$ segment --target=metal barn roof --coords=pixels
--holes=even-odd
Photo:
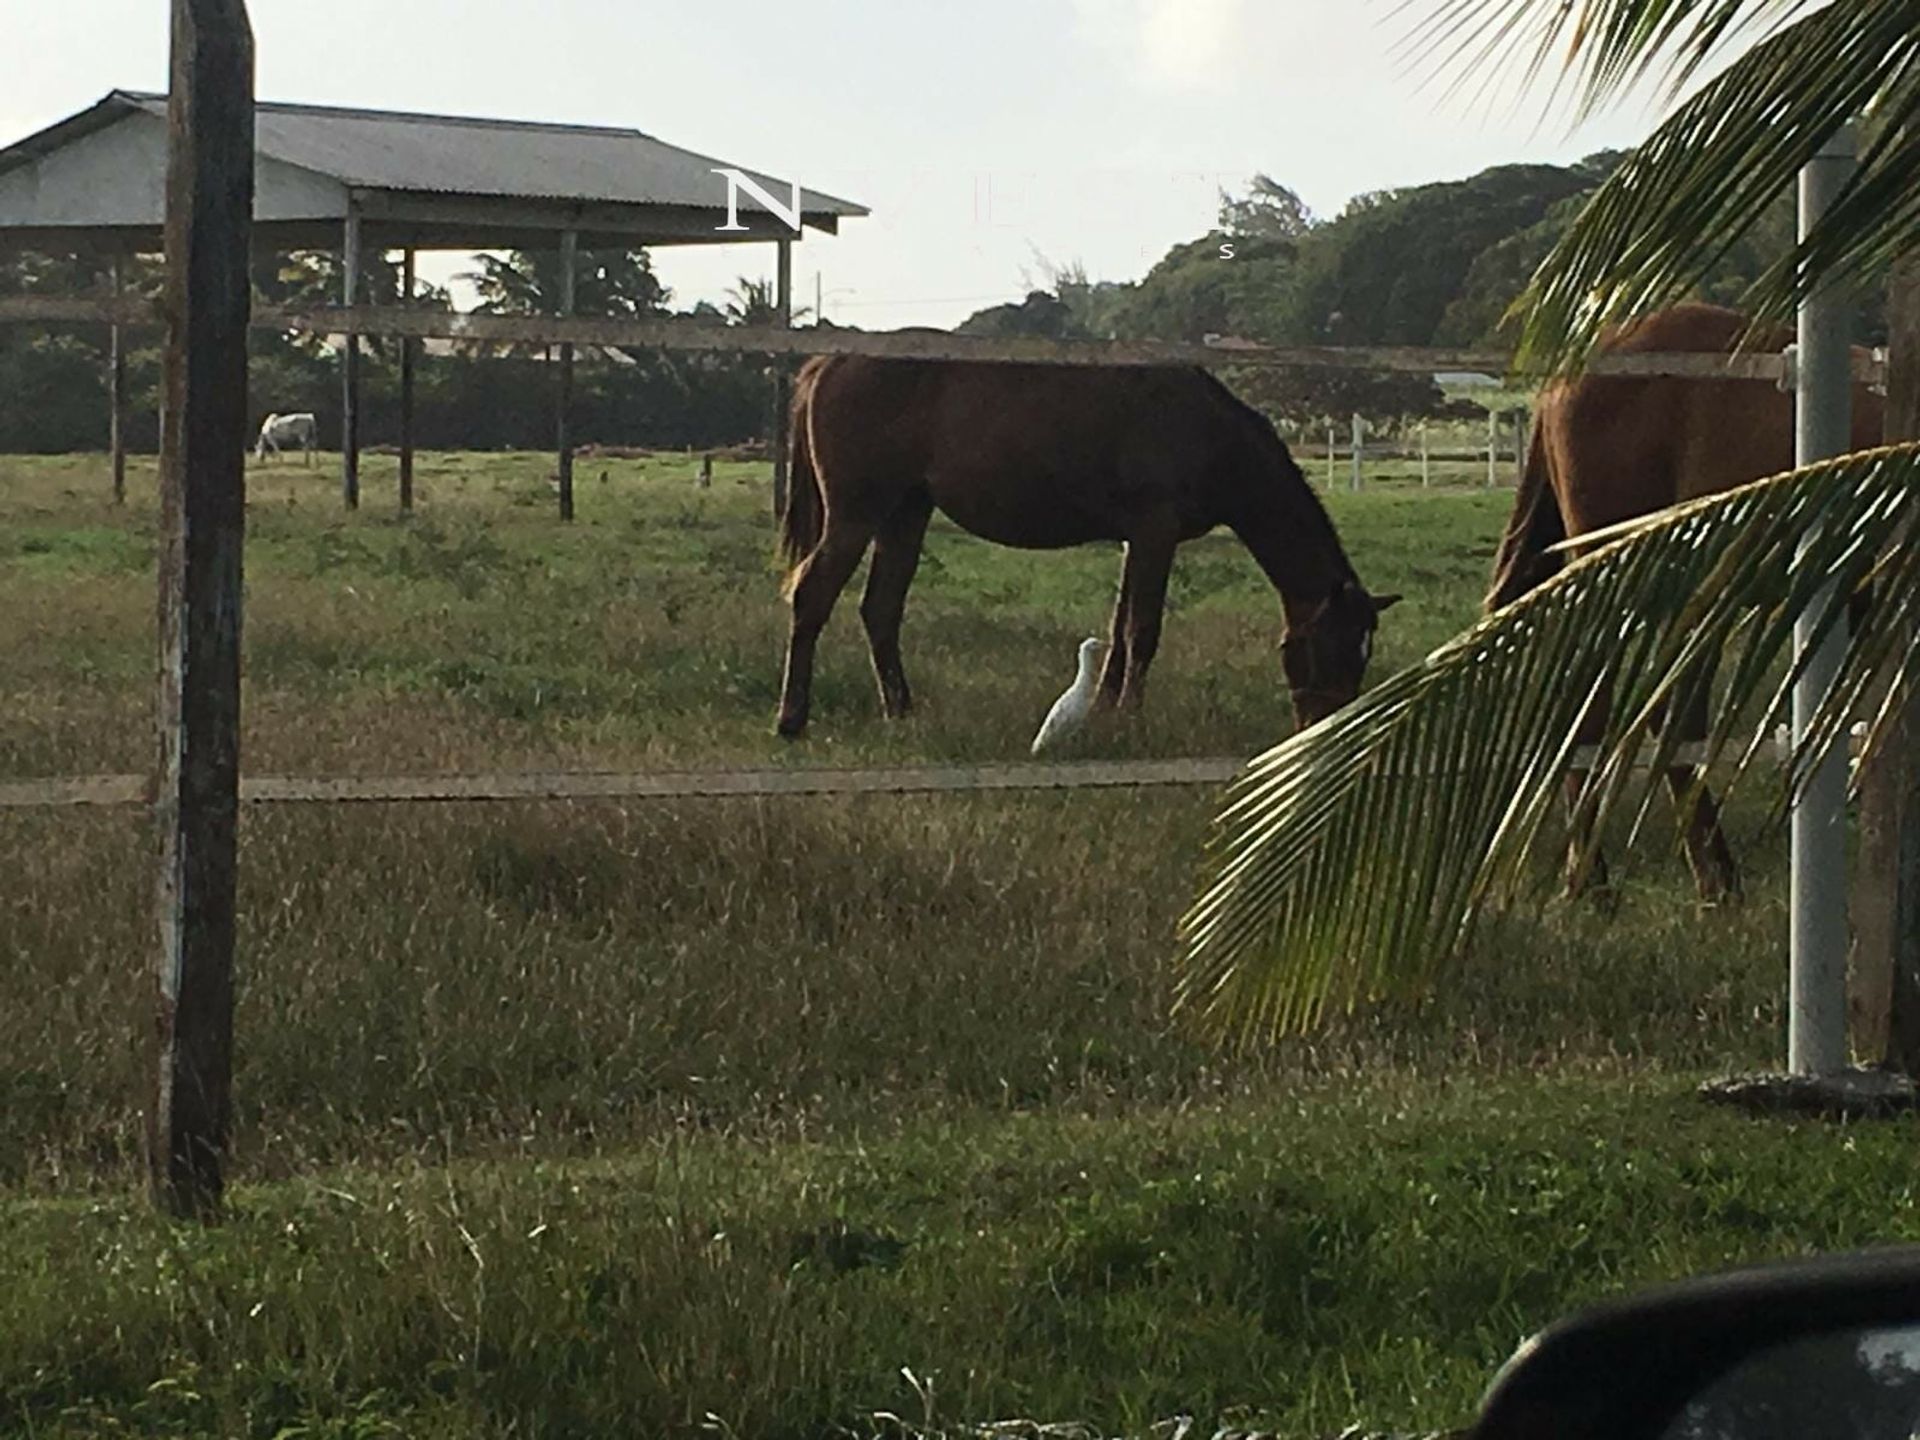
[[[256,226],[283,243],[328,243],[353,205],[361,210],[369,243],[427,248],[483,248],[528,243],[567,228],[580,230],[582,242],[685,243],[794,237],[784,222],[742,188],[737,200],[741,231],[717,231],[727,216],[728,184],[715,168],[738,168],[780,200],[791,192],[788,181],[665,143],[639,130],[262,102],[256,104]],[[22,239],[130,240],[156,234],[163,214],[167,98],[162,94],[116,90],[88,109],[0,151],[0,237],[13,232]],[[832,233],[840,218],[869,213],[853,202],[803,188],[800,208],[804,224]]]

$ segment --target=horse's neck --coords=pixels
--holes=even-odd
[[[1278,593],[1290,618],[1298,608],[1320,604],[1339,580],[1352,578],[1355,574],[1329,518],[1302,479],[1296,482],[1303,494],[1289,495],[1283,485],[1267,485],[1249,497],[1227,521]]]

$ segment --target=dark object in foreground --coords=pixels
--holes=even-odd
[[[1689,1280],[1578,1312],[1525,1343],[1495,1378],[1471,1435],[1474,1440],[1840,1440],[1907,1440],[1920,1420],[1920,1247],[1900,1247],[1782,1263]]]
[[[932,512],[937,508],[967,531],[1004,546],[1048,550],[1101,541],[1125,543],[1124,570],[1096,705],[1136,705],[1156,648],[1175,547],[1224,524],[1234,531],[1279,593],[1287,622],[1283,659],[1297,719],[1311,725],[1358,694],[1379,612],[1399,597],[1370,595],[1354,570],[1325,511],[1270,423],[1201,368],[1056,365],[830,356],[809,360],[796,379],[792,418],[792,483],[781,525],[792,617],[778,721],[780,735],[798,736],[808,724],[814,647],[836,601],[871,544],[874,552],[861,609],[886,714],[898,718],[912,707],[898,642],[904,607]]]

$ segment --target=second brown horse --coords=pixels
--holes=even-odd
[[[1378,614],[1399,597],[1370,595],[1349,563],[1329,518],[1269,422],[1198,368],[1102,367],[837,356],[810,359],[798,374],[792,414],[792,484],[782,530],[792,616],[777,731],[797,737],[807,725],[816,638],[870,543],[873,559],[861,608],[884,709],[897,718],[912,706],[899,646],[905,601],[934,508],[977,536],[1014,548],[1057,549],[1094,541],[1124,541],[1125,561],[1098,703],[1127,707],[1138,703],[1157,644],[1176,545],[1225,524],[1238,536],[1279,594],[1286,621],[1283,662],[1298,722],[1309,725],[1358,694]]]
[[[1794,467],[1794,398],[1768,381],[1590,375],[1547,387],[1538,398],[1529,453],[1486,603],[1488,611],[1511,602],[1552,576],[1564,561],[1550,546],[1694,498],[1723,491]],[[1602,341],[1599,354],[1688,353],[1730,354],[1749,322],[1733,309],[1686,303],[1635,320]],[[1676,800],[1693,803],[1685,839],[1700,896],[1714,901],[1738,894],[1738,874],[1711,794],[1689,766],[1670,769],[1667,780]],[[1854,386],[1852,449],[1866,449],[1881,444],[1883,400],[1864,385]],[[1680,718],[1683,739],[1700,739],[1706,732],[1705,690]],[[1756,350],[1777,352],[1793,338],[1790,331],[1776,330],[1756,337]],[[1584,744],[1599,740],[1606,716],[1595,709],[1578,737]],[[1577,825],[1586,825],[1577,803],[1585,776],[1574,772],[1567,779]],[[1605,886],[1606,868],[1596,855],[1584,880]],[[1569,868],[1570,890],[1584,883],[1579,871]]]

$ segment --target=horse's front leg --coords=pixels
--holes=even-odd
[[[1137,708],[1142,701],[1146,676],[1157,649],[1170,573],[1178,537],[1174,529],[1167,527],[1129,541],[1127,558],[1125,637],[1126,659],[1118,704],[1124,710]]]
[[[1611,909],[1615,900],[1606,859],[1595,837],[1595,808],[1586,792],[1592,772],[1582,769],[1571,769],[1564,778],[1563,793],[1569,821],[1569,830],[1565,869],[1566,894],[1570,900],[1590,896],[1603,909]],[[1604,737],[1605,725],[1610,706],[1610,690],[1601,689],[1576,727],[1575,743],[1582,747],[1597,745]]]
[[[1671,766],[1666,774],[1670,793],[1686,815],[1685,846],[1700,900],[1710,905],[1740,899],[1741,890],[1738,868],[1720,824],[1718,807],[1711,790],[1694,766]],[[1710,669],[1681,709],[1681,736],[1686,741],[1703,741],[1707,730]]]
[[[1118,705],[1124,686],[1127,670],[1127,631],[1132,581],[1134,573],[1133,547],[1129,543],[1124,550],[1121,582],[1113,611],[1108,648],[1095,700],[1096,709],[1109,709]]]

